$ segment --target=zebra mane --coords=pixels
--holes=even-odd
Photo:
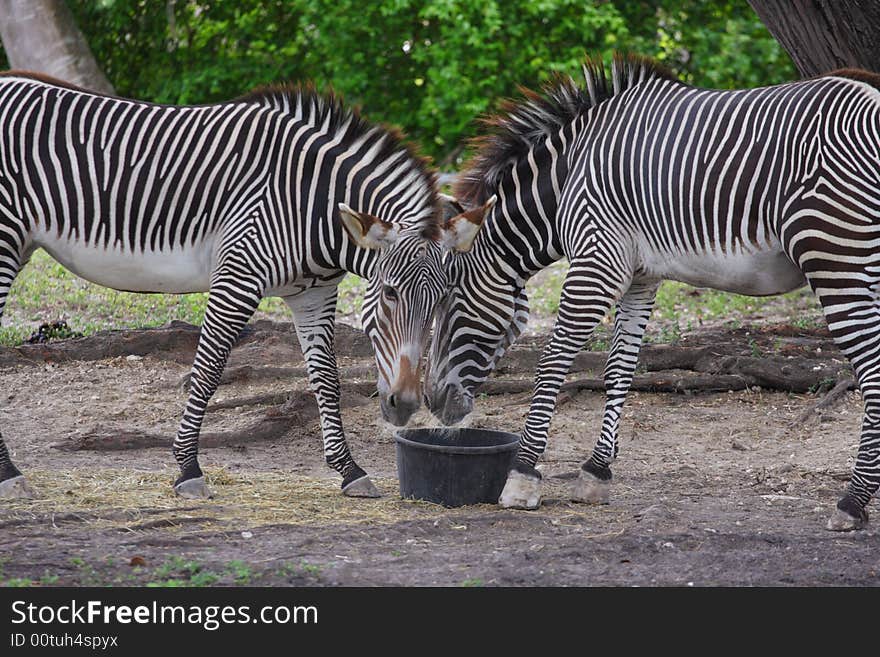
[[[341,97],[331,90],[319,93],[311,83],[302,85],[285,83],[260,87],[232,102],[256,104],[275,110],[339,137],[340,144],[344,146],[353,144],[359,140],[369,140],[380,146],[373,157],[377,162],[396,157],[402,153],[412,164],[413,171],[420,177],[431,193],[428,199],[434,211],[420,224],[422,238],[438,241],[441,235],[440,201],[436,191],[435,174],[429,165],[428,159],[420,155],[414,145],[407,141],[399,130],[393,127],[368,121],[362,117],[358,108],[344,105]]]
[[[351,136],[355,138],[369,133],[374,127],[362,118],[356,108],[346,107],[340,97],[331,90],[320,94],[310,82],[303,85],[288,83],[279,83],[257,88],[232,102],[255,104],[290,115],[295,119],[316,127],[326,126],[328,132],[335,133],[342,129],[346,131],[345,137]]]
[[[583,64],[584,81],[582,85],[569,76],[556,75],[537,92],[520,86],[523,99],[502,101],[498,114],[481,119],[480,123],[488,130],[488,134],[474,138],[469,142],[475,154],[454,188],[454,195],[465,205],[480,205],[494,192],[501,174],[527,154],[530,149],[593,107],[647,80],[656,79],[678,80],[674,74],[653,59],[633,54],[614,53],[610,75],[600,57],[588,57]]]

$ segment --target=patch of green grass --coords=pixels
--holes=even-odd
[[[241,585],[246,585],[250,582],[252,575],[250,567],[245,562],[238,560],[234,560],[227,563],[226,571],[227,573],[233,576],[235,583]]]
[[[613,330],[612,326],[605,326],[600,324],[594,331],[586,348],[587,349],[593,351],[606,351],[610,349],[613,334]]]
[[[648,342],[673,343],[680,341],[683,332],[691,331],[705,323],[722,322],[730,328],[740,328],[745,321],[774,317],[802,328],[814,328],[824,324],[817,299],[807,287],[782,295],[763,297],[753,297],[704,288],[697,288],[674,281],[664,281],[659,288],[647,335]],[[559,307],[559,299],[567,271],[567,263],[559,262],[540,272],[530,280],[527,286],[531,314],[530,325],[547,331]],[[608,338],[603,332],[610,333],[613,312],[597,329],[597,334],[590,348],[596,350],[607,347]]]
[[[750,349],[751,355],[755,358],[760,358],[764,355],[757,342],[754,338],[748,338],[748,345]]]
[[[314,564],[303,561],[300,566],[301,569],[304,573],[316,576],[321,574],[322,567],[318,564]]]
[[[363,302],[363,297],[367,287],[367,281],[356,276],[352,275],[348,275],[339,283],[338,290],[337,313],[343,315],[359,315],[361,311]]]
[[[198,570],[200,565],[195,562],[188,561],[177,555],[167,558],[166,561],[155,569],[153,574],[160,578],[167,578],[173,573],[184,572],[189,574]]]
[[[0,330],[0,345],[12,346],[23,343],[42,323],[65,319],[72,330],[88,335],[102,330],[162,326],[176,319],[197,325],[202,322],[208,295],[204,293],[173,295],[120,292],[93,284],[72,274],[42,250],[38,250],[17,277],[10,292]],[[339,287],[338,314],[346,317],[345,321],[357,323],[358,318],[350,316],[359,314],[367,282],[352,275],[344,277]],[[280,298],[265,298],[261,302],[253,319],[270,319],[276,321],[293,321],[290,311]]]
[[[281,577],[290,577],[294,576],[298,574],[298,569],[295,565],[285,562],[276,570],[276,574]]]
[[[803,330],[808,330],[823,327],[826,325],[823,317],[816,315],[805,315],[807,316],[798,317],[792,321],[792,325]]]
[[[705,288],[695,288],[679,282],[665,281],[658,291],[653,315],[654,319],[680,320],[688,318],[694,319],[699,323],[709,320],[721,320],[728,319],[738,323],[744,317],[764,315],[771,311],[788,316],[792,323],[804,318],[803,311],[808,311],[810,317],[817,317],[821,320],[818,302],[809,289],[801,289],[782,295],[762,297],[753,297]]]
[[[833,377],[826,377],[811,386],[809,390],[810,394],[816,394],[816,393],[829,390],[834,387],[837,383],[837,379]]]
[[[5,346],[15,346],[24,343],[29,337],[33,331],[29,328],[22,326],[4,326],[0,328],[0,345]]]
[[[172,588],[187,587],[188,583],[183,580],[177,579],[169,579],[165,580],[147,582],[145,587],[156,588]]]
[[[824,325],[822,310],[811,290],[804,288],[781,295],[765,297],[753,297],[688,286],[682,283],[667,281],[661,285],[648,331],[655,338],[651,341],[665,343],[676,343],[681,339],[683,331],[690,332],[704,324],[722,324],[726,330],[734,330],[756,323],[764,322],[789,324],[802,329],[813,329]],[[749,343],[753,357],[760,357],[764,354],[752,339]]]
[[[731,318],[746,315],[753,315],[759,312],[772,301],[773,297],[753,297],[700,288],[694,288],[685,284],[672,281],[665,281],[658,291],[653,317],[657,319],[666,319],[673,320],[685,317],[693,317],[699,322],[706,320]]]
[[[276,574],[281,577],[292,578],[299,578],[304,574],[316,578],[320,576],[323,566],[319,564],[311,563],[303,560],[298,564],[284,562],[276,571]]]
[[[203,565],[195,561],[188,561],[179,556],[172,556],[153,571],[152,576],[156,579],[147,583],[147,587],[201,587],[210,586],[216,583],[221,579],[221,575],[212,571],[205,569]]]
[[[51,574],[46,570],[38,582],[42,585],[46,585],[49,586],[57,584],[59,580],[59,576]]]
[[[212,585],[221,579],[217,574],[210,571],[200,571],[191,575],[189,582],[190,586],[197,587],[203,587]]]
[[[31,579],[27,578],[11,578],[2,582],[3,586],[11,588],[19,588],[32,587],[34,583]]]
[[[563,262],[559,262],[552,265],[544,270],[537,276],[530,280],[526,288],[529,299],[529,313],[538,316],[551,316],[556,314],[559,308],[559,301],[562,288],[568,269],[567,264]]]
[[[467,578],[461,582],[460,586],[465,587],[482,587],[484,584],[483,580],[479,578]]]
[[[98,585],[101,579],[98,573],[93,566],[85,562],[85,560],[79,557],[74,557],[70,559],[70,564],[74,566],[80,571],[82,579],[82,583],[86,585]]]
[[[682,334],[681,328],[678,322],[676,321],[662,326],[660,330],[659,339],[660,343],[676,344],[681,340]]]

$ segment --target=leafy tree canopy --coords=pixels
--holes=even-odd
[[[760,86],[797,78],[797,73],[789,59],[744,0],[713,1],[673,0],[247,0],[67,0],[100,65],[120,95],[167,103],[204,103],[236,97],[258,85],[281,80],[313,80],[319,88],[330,84],[350,102],[361,105],[368,118],[398,125],[443,166],[456,166],[465,140],[477,130],[474,118],[493,109],[500,98],[517,94],[517,85],[536,86],[557,70],[577,76],[585,53],[609,56],[614,49],[631,50],[656,57],[692,84],[721,88]]]

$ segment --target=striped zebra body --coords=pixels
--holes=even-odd
[[[843,72],[811,80],[752,90],[724,91],[697,89],[679,82],[645,59],[618,57],[608,78],[600,64],[587,63],[585,89],[565,79],[502,115],[457,193],[463,204],[481,203],[489,194],[498,194],[498,203],[472,253],[455,257],[448,269],[456,284],[446,303],[430,358],[429,405],[445,421],[455,421],[472,408],[473,393],[525,322],[524,283],[532,274],[563,256],[571,263],[562,290],[556,326],[538,364],[534,395],[522,437],[518,462],[500,502],[510,506],[536,506],[540,498],[536,462],[543,452],[559,389],[574,359],[602,318],[616,305],[614,335],[604,375],[607,395],[600,437],[575,489],[576,499],[606,502],[617,445],[618,426],[659,282],[668,279],[750,295],[775,295],[809,284],[819,298],[834,339],[853,364],[866,405],[861,444],[851,483],[829,525],[835,529],[859,527],[868,519],[864,508],[880,484],[880,245],[880,97],[875,80],[860,72]],[[478,346],[466,347],[468,331],[483,331]]]
[[[370,280],[363,322],[376,350],[383,415],[403,425],[419,405],[418,360],[410,357],[426,341],[427,319],[444,288],[439,204],[432,175],[395,134],[369,124],[332,97],[307,89],[282,87],[260,90],[233,102],[193,107],[164,106],[98,95],[27,74],[0,75],[0,317],[14,277],[36,248],[42,247],[67,268],[86,279],[116,289],[140,292],[210,292],[192,373],[190,394],[173,449],[182,472],[175,489],[183,495],[208,495],[197,459],[198,436],[207,403],[217,386],[232,345],[264,296],[281,296],[292,310],[311,385],[319,404],[326,461],[343,476],[343,488],[353,495],[376,493],[346,446],[339,409],[339,385],[333,346],[337,284],[348,271]],[[4,482],[21,477],[0,438],[0,495]],[[382,290],[391,286],[398,298],[395,304],[382,303]]]

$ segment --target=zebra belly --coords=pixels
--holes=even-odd
[[[658,256],[658,262],[647,264],[646,269],[658,278],[677,280],[698,287],[706,287],[751,296],[766,296],[784,293],[801,287],[807,282],[800,269],[781,251],[768,252],[728,254],[678,255]]]
[[[214,258],[212,244],[204,243],[191,247],[162,252],[154,251],[131,253],[119,247],[108,248],[60,238],[56,235],[36,235],[34,241],[67,269],[79,276],[96,284],[122,291],[153,293],[183,293],[208,291]]]

